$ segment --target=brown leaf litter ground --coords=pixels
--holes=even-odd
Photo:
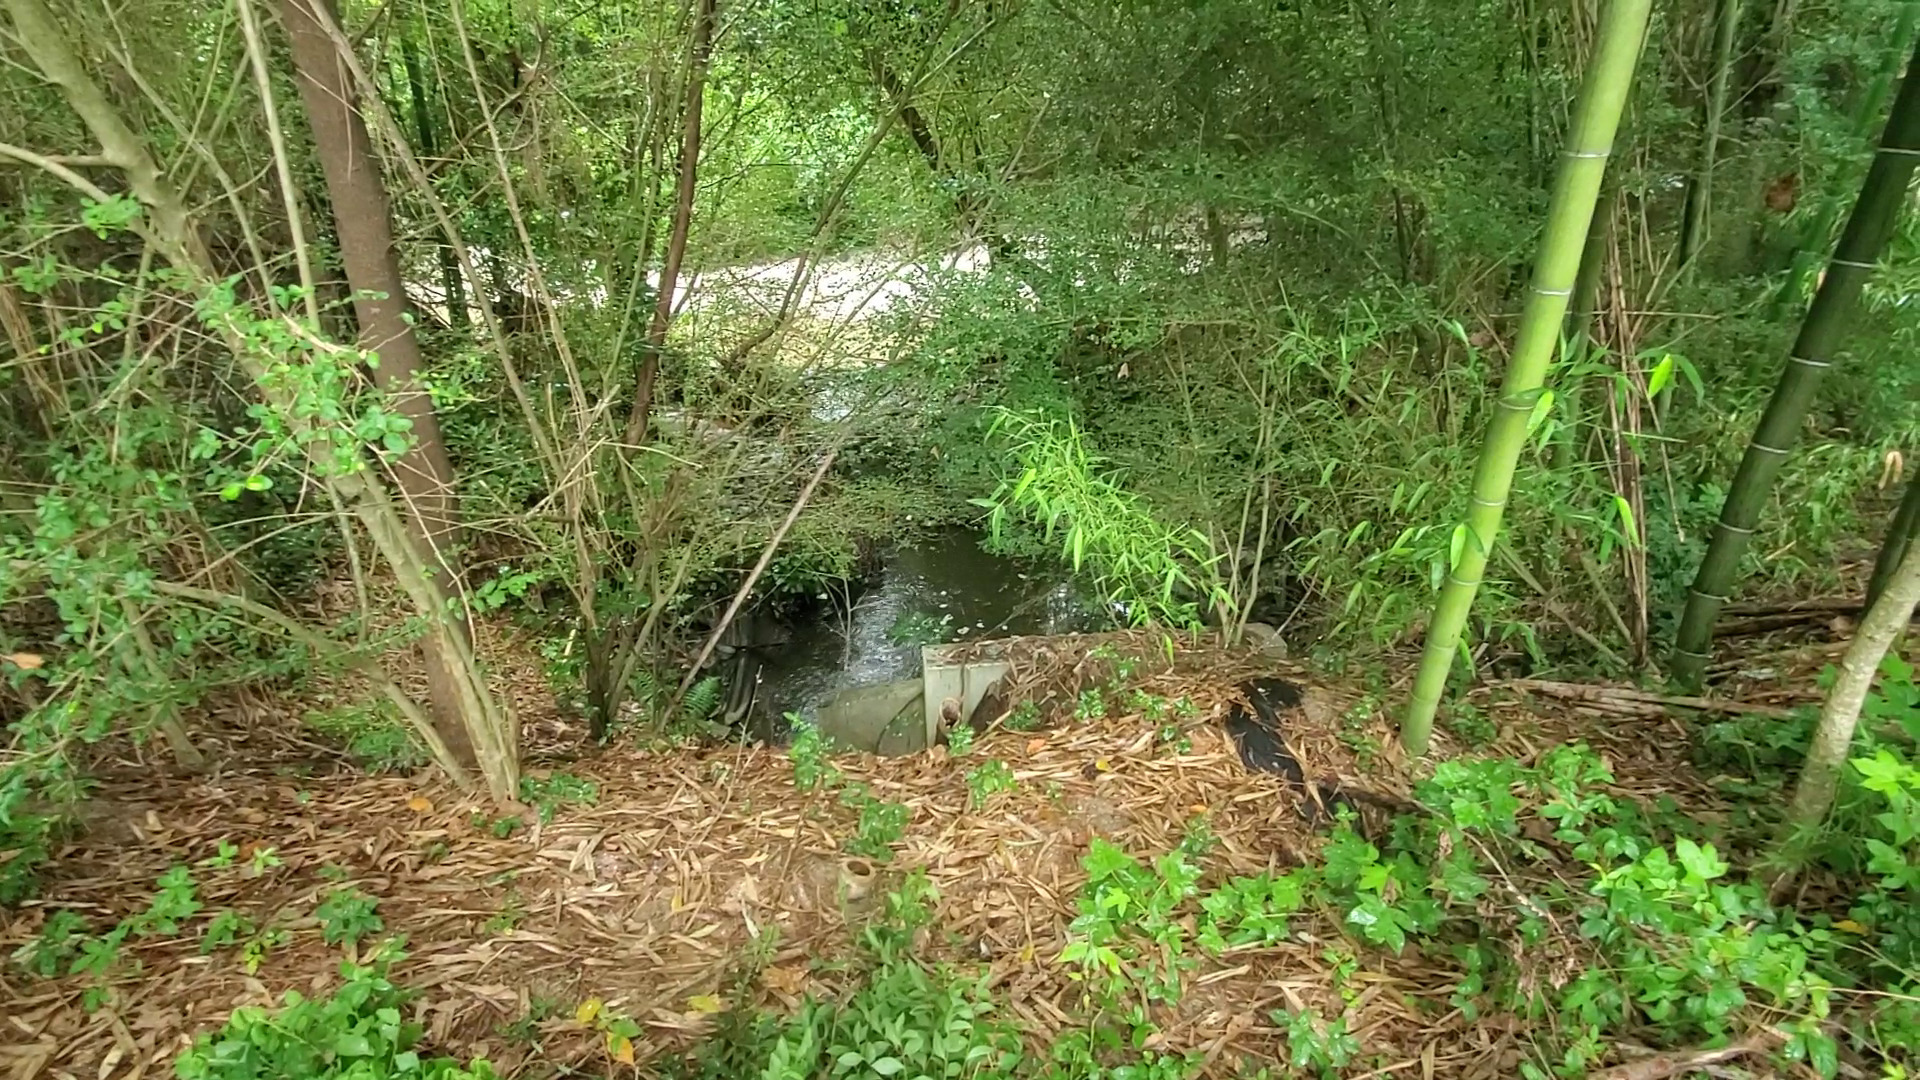
[[[1032,642],[1017,655],[1015,699],[1038,699],[1059,723],[1039,732],[989,731],[964,763],[938,750],[905,758],[837,757],[843,776],[911,809],[908,832],[885,864],[845,855],[857,816],[830,793],[798,791],[782,751],[748,747],[549,754],[529,771],[563,770],[598,784],[597,804],[569,806],[502,839],[490,829],[492,810],[429,777],[372,777],[327,765],[316,773],[287,754],[312,752],[281,740],[265,764],[259,735],[219,771],[186,776],[134,759],[110,765],[86,815],[92,827],[64,848],[40,901],[0,916],[0,951],[33,940],[49,911],[67,907],[100,929],[145,906],[161,873],[214,855],[220,842],[274,848],[283,865],[251,878],[240,869],[195,871],[206,913],[229,907],[292,935],[250,976],[232,948],[201,956],[196,937],[129,942],[113,978],[112,1003],[89,1014],[80,1005],[85,981],[0,974],[0,1074],[78,1080],[170,1076],[173,1055],[239,1004],[274,1004],[287,989],[323,993],[335,982],[342,949],[323,943],[312,911],[342,881],[378,898],[387,933],[405,933],[409,952],[395,980],[422,991],[417,1008],[437,1051],[489,1058],[509,1073],[538,1057],[604,1075],[636,1075],[572,1018],[590,997],[641,1024],[639,1076],[650,1055],[683,1052],[714,1026],[712,1007],[750,954],[763,966],[749,993],[755,1005],[792,1009],[805,995],[835,992],[857,928],[907,870],[923,868],[940,893],[927,956],[985,966],[1015,1020],[1039,1042],[1073,1022],[1079,989],[1056,963],[1084,876],[1079,862],[1096,835],[1142,857],[1169,851],[1198,816],[1220,842],[1205,864],[1207,882],[1299,864],[1316,843],[1285,780],[1245,769],[1221,725],[1242,678],[1281,675],[1307,688],[1287,736],[1310,776],[1396,799],[1409,788],[1403,765],[1376,695],[1255,653],[1178,640],[1169,664],[1164,641],[1138,634]],[[1449,1005],[1449,961],[1410,949],[1397,957],[1369,949],[1347,983],[1349,1023],[1368,1054],[1389,1063],[1368,1076],[1499,1077],[1514,1075],[1530,1030],[1517,1018],[1468,1018]],[[1204,1052],[1209,1076],[1231,1076],[1241,1060],[1283,1057],[1284,1041],[1268,1016],[1277,1007],[1341,1010],[1329,949],[1342,944],[1336,927],[1303,920],[1293,942],[1200,958],[1180,1007],[1161,1016],[1166,1049]],[[1689,766],[1685,732],[1662,708],[1573,700],[1551,691],[1481,693],[1503,752],[1525,758],[1570,739],[1587,739],[1609,759],[1622,795],[1674,797],[1685,809],[1712,811],[1716,799]],[[1183,750],[1137,713],[1078,723],[1061,714],[1112,669],[1088,648],[1100,640],[1142,660],[1132,685],[1197,705]],[[563,733],[527,650],[507,640],[490,647],[531,733]],[[1018,787],[971,809],[965,768],[994,757],[1011,765]]]

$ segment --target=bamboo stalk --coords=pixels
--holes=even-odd
[[[1557,346],[1613,142],[1629,91],[1648,22],[1651,0],[1612,0],[1602,17],[1597,48],[1582,85],[1556,177],[1546,229],[1541,242],[1517,340],[1476,470],[1467,519],[1457,532],[1456,555],[1428,627],[1424,652],[1400,734],[1408,753],[1417,756],[1426,752],[1433,722],[1474,597],[1497,538],[1516,463],[1527,436],[1531,414],[1542,393],[1545,374]]]
[[[1681,267],[1689,265],[1707,238],[1710,225],[1712,183],[1727,97],[1735,40],[1742,10],[1740,0],[1719,0],[1717,7],[1712,74],[1705,108],[1704,125],[1698,165],[1685,208],[1676,263]]]
[[[1911,68],[1901,87],[1877,153],[1825,275],[1806,314],[1784,370],[1732,482],[1716,529],[1689,594],[1670,663],[1674,681],[1684,689],[1696,688],[1703,676],[1719,610],[1727,601],[1749,541],[1779,471],[1791,451],[1821,381],[1842,340],[1863,287],[1894,230],[1920,150],[1920,80]]]
[[[1920,474],[1909,482],[1905,495],[1890,524],[1882,543],[1870,580],[1865,599],[1865,607],[1870,610],[1885,591],[1890,579],[1905,557],[1916,531],[1920,531]]]

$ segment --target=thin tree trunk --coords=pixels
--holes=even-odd
[[[1870,579],[1864,605],[1870,610],[1886,589],[1895,571],[1904,561],[1916,531],[1920,531],[1920,473],[1908,482],[1906,493],[1887,530]]]
[[[1414,757],[1426,753],[1432,726],[1478,586],[1495,545],[1516,462],[1526,441],[1530,416],[1541,395],[1543,378],[1556,348],[1615,135],[1631,87],[1648,20],[1651,0],[1611,0],[1603,17],[1598,46],[1583,83],[1556,179],[1548,218],[1518,336],[1475,473],[1468,519],[1455,533],[1455,557],[1427,630],[1423,655],[1401,731],[1402,744]]]
[[[412,422],[413,446],[394,463],[399,485],[422,529],[447,559],[446,546],[457,523],[453,469],[428,395],[420,384],[425,365],[414,330],[406,315],[406,294],[394,247],[388,194],[350,79],[317,17],[314,5],[327,5],[324,14],[335,19],[328,0],[281,0],[282,20],[288,34],[299,87],[326,182],[363,347],[379,354],[372,375],[377,386],[391,397],[398,411]]]
[[[429,397],[420,384],[425,365],[414,330],[406,315],[406,294],[393,243],[388,195],[351,80],[318,17],[337,18],[326,0],[282,0],[281,9],[301,94],[326,182],[342,258],[359,325],[361,346],[378,354],[372,379],[411,423],[412,445],[393,464],[399,488],[410,509],[409,521],[436,556],[444,589],[457,577],[451,548],[457,521],[453,468]],[[429,637],[421,645],[435,722],[446,745],[464,767],[475,768],[479,762],[463,721],[453,659]]]
[[[1687,267],[1706,240],[1710,226],[1712,183],[1731,73],[1734,46],[1741,15],[1741,0],[1719,0],[1717,7],[1712,73],[1705,109],[1704,126],[1697,170],[1691,181],[1683,215],[1680,241],[1676,262],[1679,267]]]
[[[1865,614],[1839,665],[1839,673],[1824,702],[1818,726],[1794,792],[1786,820],[1783,844],[1789,847],[1805,840],[1824,820],[1833,804],[1862,707],[1885,655],[1910,620],[1920,597],[1920,549],[1910,549],[1889,578],[1883,595]],[[1797,860],[1790,850],[1785,861],[1790,868]]]
[[[639,445],[647,439],[655,382],[671,319],[678,278],[686,249],[695,194],[702,132],[702,107],[715,18],[715,0],[696,0],[683,126],[673,218],[652,317],[644,345],[645,355],[636,383],[635,394],[624,441],[628,445]]]
[[[436,153],[435,131],[421,67],[411,38],[402,35],[400,46],[402,61],[408,81],[416,134],[421,155],[430,158]],[[470,321],[463,279],[450,242],[443,239],[435,244],[442,279],[449,324],[455,330],[468,328]]]
[[[1826,273],[1803,322],[1788,361],[1731,485],[1717,527],[1691,589],[1677,635],[1671,662],[1672,675],[1681,688],[1696,689],[1704,673],[1718,612],[1726,602],[1748,544],[1777,475],[1792,448],[1825,371],[1830,366],[1849,323],[1861,291],[1894,230],[1920,148],[1920,79],[1911,68],[1896,101],[1878,151]]]

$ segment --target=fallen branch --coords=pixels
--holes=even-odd
[[[1690,696],[1661,694],[1627,687],[1598,684],[1573,683],[1535,679],[1514,679],[1493,685],[1652,716],[1669,707],[1694,709],[1699,711],[1785,718],[1792,714],[1791,710],[1778,706]]]
[[[1659,1080],[1749,1055],[1768,1052],[1775,1040],[1771,1033],[1753,1036],[1721,1048],[1659,1054],[1594,1074],[1593,1080]]]
[[[668,713],[675,712],[693,684],[729,625],[740,609],[760,576],[769,564],[780,543],[810,499],[837,456],[838,446],[827,452],[813,475],[802,490],[786,517],[770,538],[759,559],[710,633],[702,648],[677,689]]]

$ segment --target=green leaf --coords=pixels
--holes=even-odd
[[[870,1068],[881,1077],[891,1077],[903,1071],[905,1066],[898,1058],[887,1056],[875,1060],[869,1063]]]
[[[1675,371],[1675,361],[1673,355],[1669,353],[1662,356],[1648,377],[1647,384],[1647,393],[1650,400],[1656,398],[1671,384]]]
[[[1639,546],[1636,518],[1631,505],[1624,497],[1614,494],[1614,503],[1621,525],[1626,544],[1630,547],[1635,547]]]
[[[1675,842],[1675,854],[1680,864],[1691,874],[1703,880],[1712,880],[1726,874],[1729,865],[1719,859],[1712,845],[1702,846],[1685,837],[1676,837]]]
[[[343,1057],[364,1057],[372,1054],[372,1048],[368,1039],[363,1035],[351,1032],[342,1032],[337,1035],[334,1042],[333,1051],[336,1055]]]
[[[1448,566],[1449,570],[1457,569],[1465,549],[1469,531],[1465,523],[1456,526],[1452,534],[1449,545],[1449,559]]]
[[[1555,401],[1555,395],[1551,389],[1542,389],[1535,401],[1529,416],[1526,432],[1529,439],[1533,436],[1550,415]]]

